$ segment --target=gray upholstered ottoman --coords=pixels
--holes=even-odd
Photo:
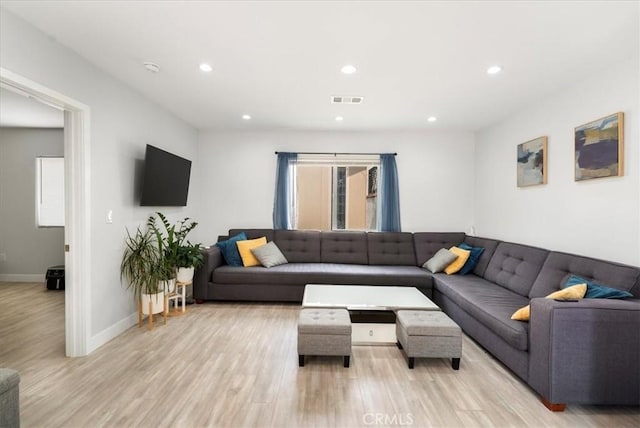
[[[396,332],[399,348],[404,350],[408,358],[408,365],[409,369],[414,369],[414,358],[418,357],[433,358],[452,358],[452,368],[458,371],[462,352],[462,340],[460,327],[444,313],[439,311],[429,311],[401,310],[396,313]]]
[[[303,308],[300,313],[298,325],[298,345],[299,367],[304,366],[304,360],[306,355],[317,355],[340,356],[344,356],[344,367],[349,367],[351,351],[351,323],[348,311],[345,309]]]
[[[17,371],[6,368],[0,368],[0,427],[7,427],[16,428],[20,426],[19,390],[20,377]]]

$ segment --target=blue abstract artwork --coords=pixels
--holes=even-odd
[[[580,181],[598,178],[623,175],[623,113],[619,112],[575,128],[575,180]]]
[[[545,136],[517,145],[517,183],[518,187],[523,187],[544,184],[546,184],[547,180],[546,170],[547,168],[546,162],[547,156],[547,137]]]

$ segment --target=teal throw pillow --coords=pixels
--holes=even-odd
[[[461,269],[457,274],[465,275],[473,271],[479,260],[484,250],[484,247],[472,247],[462,242],[458,247],[462,249],[470,251],[470,256]]]
[[[575,275],[571,275],[562,288],[566,288],[573,285],[580,284],[587,284],[587,291],[584,298],[595,298],[618,299],[622,299],[633,296],[632,294],[626,291],[608,287],[580,277]]]
[[[233,266],[243,266],[243,263],[237,247],[237,242],[247,240],[246,232],[242,232],[225,241],[221,241],[215,244],[220,249],[224,259],[228,265]]]

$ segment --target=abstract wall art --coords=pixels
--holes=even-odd
[[[538,185],[547,183],[547,137],[543,136],[524,143],[518,144],[517,149],[517,187],[524,187]]]
[[[622,176],[624,155],[623,144],[623,113],[619,112],[591,122],[575,128],[575,181],[579,181],[612,176]]]

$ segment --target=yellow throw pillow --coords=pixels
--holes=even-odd
[[[546,296],[545,298],[563,300],[582,299],[586,293],[587,289],[587,284],[578,284],[573,286],[553,292]],[[530,304],[524,307],[517,310],[511,317],[511,319],[516,320],[525,321],[529,321],[530,317]]]
[[[458,256],[456,260],[447,266],[444,270],[446,274],[450,275],[455,273],[462,269],[462,268],[468,259],[470,255],[470,250],[465,250],[454,246],[450,248],[451,252]]]
[[[240,241],[236,242],[238,250],[241,257],[244,267],[257,266],[261,264],[251,251],[251,249],[259,247],[267,244],[266,237],[262,237],[256,239]]]

